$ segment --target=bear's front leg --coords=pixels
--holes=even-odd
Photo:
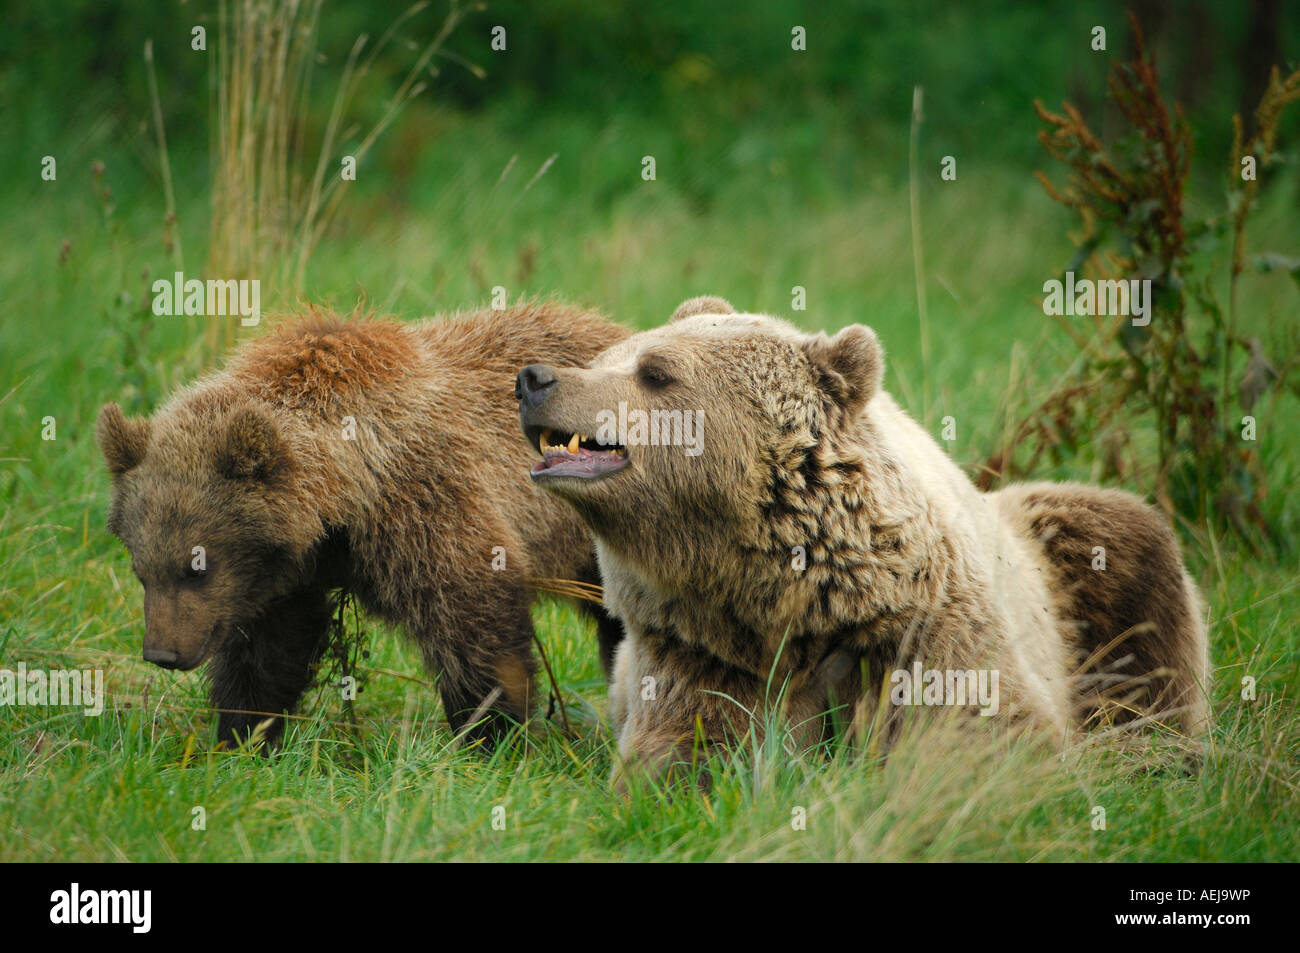
[[[619,741],[619,755],[613,773],[614,787],[623,791],[634,776],[654,781],[676,781],[688,775],[713,753],[751,730],[763,730],[751,717],[762,718],[760,707],[764,685],[759,677],[735,668],[706,653],[665,635],[629,636],[618,646],[611,700],[611,714]],[[702,788],[711,785],[711,776],[705,770],[695,775]]]
[[[440,693],[451,728],[468,744],[478,743],[490,749],[516,724],[522,724],[536,706],[535,663],[532,651],[533,627],[530,611],[530,596],[522,580],[498,580],[452,601],[443,610],[435,624],[417,627],[417,636],[428,667],[438,674]]]
[[[218,738],[230,747],[250,737],[257,725],[270,717],[275,719],[264,734],[268,744],[275,744],[283,733],[284,719],[276,716],[291,712],[314,676],[314,668],[325,648],[332,611],[330,599],[324,589],[306,589],[274,601],[256,620],[229,632],[210,663],[211,705],[219,711]]]

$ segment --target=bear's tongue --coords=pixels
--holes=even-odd
[[[585,439],[578,434],[572,434],[565,445],[553,445],[549,443],[551,431],[545,430],[538,444],[543,459],[532,466],[530,473],[535,476],[570,476],[584,478],[596,477],[620,469],[628,464],[626,450],[621,447],[608,448],[583,446]]]

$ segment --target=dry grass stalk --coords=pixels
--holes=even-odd
[[[222,0],[220,7],[213,108],[211,224],[207,273],[223,279],[261,279],[264,305],[294,303],[303,291],[307,266],[346,193],[339,171],[341,142],[351,134],[342,124],[361,84],[400,26],[429,6],[424,0],[407,9],[363,56],[369,37],[359,36],[347,57],[324,131],[314,152],[309,147],[309,112],[321,0]],[[348,151],[358,166],[405,106],[426,88],[420,78],[443,50],[447,38],[467,12],[454,0],[435,38],[424,45],[376,124]],[[205,340],[206,357],[211,362],[233,343],[237,319],[210,315]],[[310,174],[305,173],[306,156],[317,156]]]

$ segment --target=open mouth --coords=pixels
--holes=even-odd
[[[609,475],[626,467],[629,463],[627,448],[621,445],[602,445],[593,438],[574,432],[563,432],[541,427],[528,427],[526,433],[530,441],[536,444],[543,458],[530,468],[530,475],[534,480],[561,476],[591,479]]]

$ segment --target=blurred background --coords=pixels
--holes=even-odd
[[[60,710],[0,708],[0,859],[242,859],[483,857],[1294,860],[1300,632],[1300,454],[1300,77],[1269,87],[1270,66],[1300,66],[1300,4],[1269,0],[1006,2],[690,2],[282,0],[5,0],[0,70],[0,664],[106,668],[111,711],[88,720]],[[151,283],[173,276],[259,279],[264,312],[311,302],[411,319],[539,294],[582,302],[640,329],[660,325],[683,299],[707,292],[816,330],[863,322],[876,328],[887,352],[885,387],[982,484],[1019,476],[1086,480],[1136,491],[1174,517],[1190,569],[1207,596],[1217,722],[1210,766],[1196,779],[1137,763],[1070,781],[978,745],[885,769],[864,758],[830,784],[818,765],[797,785],[784,764],[745,775],[713,798],[649,802],[622,814],[605,794],[610,755],[599,732],[488,761],[451,743],[414,653],[378,624],[360,714],[367,741],[348,742],[336,693],[322,690],[288,757],[251,764],[205,752],[210,724],[201,677],[164,675],[140,660],[141,601],[124,548],[103,528],[110,484],[92,435],[103,402],[149,414],[256,329],[219,317],[154,315]],[[1151,277],[1157,300],[1151,325],[1043,314],[1043,284],[1069,270]],[[568,605],[543,600],[533,614],[570,709],[594,725],[605,710],[605,686],[587,626]],[[1129,8],[1143,27],[1156,66],[1125,113],[1108,94],[1108,76],[1138,54]],[[502,839],[482,819],[507,796],[526,836]],[[782,842],[792,804],[826,805],[807,833]],[[1083,812],[1101,790],[1116,822],[1101,835]],[[207,805],[217,837],[192,835],[189,805]],[[1240,177],[1245,152],[1259,158],[1256,180]],[[1116,201],[1077,188],[1090,175]],[[1084,210],[1056,202],[1035,172]],[[1054,156],[1038,138],[1053,127]]]
[[[1064,170],[1042,150],[1034,99],[1054,110],[1069,99],[1104,141],[1123,132],[1122,118],[1105,96],[1109,67],[1135,53],[1127,9],[1144,25],[1166,99],[1182,103],[1191,136],[1188,218],[1223,218],[1230,199],[1234,112],[1242,113],[1248,135],[1271,65],[1296,66],[1300,8],[1275,0],[1243,2],[817,2],[606,4],[559,0],[543,3],[265,2],[10,0],[0,41],[0,113],[7,145],[0,153],[6,220],[0,264],[10,315],[0,333],[5,391],[24,381],[3,411],[31,415],[44,400],[80,429],[107,397],[141,413],[231,345],[237,329],[216,319],[157,318],[149,312],[149,281],[182,269],[188,277],[260,277],[264,310],[310,301],[416,316],[486,304],[493,295],[561,295],[643,328],[662,322],[683,298],[707,292],[820,329],[861,321],[876,326],[890,354],[888,386],[932,427],[954,412],[961,425],[946,446],[976,473],[1021,400],[1030,407],[1079,349],[1041,309],[1042,284],[1075,259],[1079,220],[1046,194],[1034,170],[1060,183]],[[1251,221],[1250,247],[1296,255],[1299,109],[1277,128],[1278,150]],[[1240,332],[1261,338],[1273,360],[1294,343],[1297,286],[1282,269],[1240,288]],[[1090,460],[1045,474],[1100,475]],[[340,179],[340,162],[357,155],[355,182]],[[6,472],[0,494],[35,476]],[[926,294],[927,343],[918,328],[920,292]],[[1226,299],[1225,270],[1203,272]],[[43,156],[57,159],[57,179],[41,178]],[[954,159],[955,179],[940,178],[943,157]],[[806,310],[794,310],[795,287],[804,289]],[[1223,266],[1232,249],[1211,249]],[[914,89],[924,104],[914,123]]]

